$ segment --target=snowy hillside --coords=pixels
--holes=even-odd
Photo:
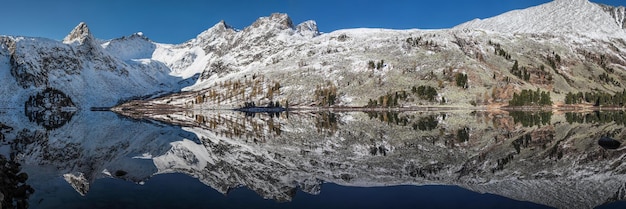
[[[149,59],[140,59],[149,57],[150,53],[138,51],[122,50],[126,52],[113,55],[100,46],[90,32],[86,24],[81,23],[61,42],[40,38],[12,37],[1,37],[0,46],[0,71],[5,84],[1,90],[2,95],[7,95],[8,99],[1,102],[0,107],[7,108],[21,108],[28,97],[47,88],[57,89],[68,95],[79,108],[88,108],[94,106],[112,106],[123,100],[158,93],[175,91],[181,88],[177,82],[182,79],[168,75],[171,70],[162,64]],[[143,45],[128,45],[129,41],[119,40],[109,44],[110,48],[145,49],[151,47],[150,43],[138,43]],[[128,39],[135,39],[137,35],[133,35]]]
[[[605,12],[603,6],[584,0],[556,0],[549,3],[526,9],[508,12],[495,17],[482,20],[478,19],[454,27],[458,29],[479,29],[511,34],[516,33],[532,33],[539,34],[548,33],[558,35],[571,36],[579,34],[594,38],[605,38],[610,37],[625,38],[626,34],[623,28],[623,13],[620,14],[618,10],[609,11]]]
[[[184,78],[199,77],[195,84],[183,89],[185,93],[157,99],[153,103],[196,109],[234,108],[251,101],[263,105],[273,101],[300,107],[321,106],[352,106],[361,107],[374,104],[380,107],[385,99],[421,86],[437,87],[435,99],[425,100],[413,95],[401,100],[393,107],[406,107],[444,105],[463,107],[473,105],[506,104],[514,94],[524,89],[539,89],[551,93],[553,103],[560,103],[568,92],[600,90],[609,93],[620,92],[626,81],[626,34],[623,28],[624,16],[623,7],[612,7],[581,0],[572,1],[558,0],[531,8],[509,12],[492,18],[471,21],[451,29],[425,30],[349,29],[320,34],[314,20],[295,25],[286,14],[276,14],[261,18],[242,30],[234,29],[222,21],[189,41],[178,45],[158,44],[152,58],[170,68],[173,75]],[[455,80],[460,74],[468,78],[466,84],[458,85]],[[525,76],[511,70],[516,63]],[[321,92],[332,93],[332,102]]]
[[[260,18],[250,26],[240,31],[233,28],[222,21],[200,34],[196,38],[179,45],[159,44],[157,49],[153,55],[153,59],[166,63],[172,70],[174,75],[180,75],[185,78],[189,77],[195,74],[203,74],[207,78],[216,73],[226,73],[249,69],[260,68],[268,64],[272,58],[275,60],[284,58],[273,56],[280,50],[307,41],[311,38],[319,35],[315,21],[307,21],[294,27],[290,18],[284,14],[273,14],[272,16]],[[216,69],[214,64],[221,61],[226,66]]]
[[[626,41],[624,8],[601,5],[582,0],[569,1],[558,0],[526,9],[513,11],[488,19],[471,21],[451,29],[427,30],[346,29],[323,34],[318,31],[315,21],[306,21],[297,25],[285,14],[278,13],[263,17],[241,30],[233,28],[221,21],[192,39],[182,44],[154,43],[140,32],[124,37],[103,41],[96,40],[85,23],[81,23],[61,42],[40,38],[2,37],[0,43],[0,79],[7,84],[0,92],[7,99],[0,102],[1,107],[20,107],[27,98],[47,88],[57,89],[68,95],[79,108],[114,105],[121,101],[183,91],[182,95],[162,98],[153,102],[186,108],[205,109],[237,107],[250,100],[262,105],[275,101],[301,107],[320,106],[365,106],[374,102],[379,106],[397,93],[410,92],[415,86],[436,87],[436,95],[427,101],[416,94],[395,102],[393,107],[405,107],[442,105],[461,106],[496,104],[506,104],[516,92],[526,89],[539,89],[553,94],[552,102],[560,102],[569,92],[598,90],[609,93],[620,92],[626,81]],[[511,70],[516,61],[524,76]],[[460,75],[468,80],[458,85],[456,80]]]

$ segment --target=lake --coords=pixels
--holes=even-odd
[[[309,111],[247,114],[233,111],[195,111],[127,117],[110,112],[93,111],[26,113],[22,110],[0,110],[0,162],[0,175],[3,179],[0,189],[3,208],[117,208],[622,208],[626,207],[626,165],[623,161],[626,151],[621,144],[626,135],[624,112],[482,112],[459,111],[353,112]]]

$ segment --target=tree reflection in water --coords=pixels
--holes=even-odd
[[[157,152],[139,148],[159,148],[164,146],[152,146],[155,137],[162,138],[188,137],[186,133],[163,131],[170,126],[154,123],[156,127],[116,122],[99,130],[109,130],[97,135],[74,137],[90,139],[77,142],[49,135],[57,149],[39,153],[48,143],[31,143],[27,150],[34,151],[32,159],[36,160],[55,155],[48,163],[64,168],[61,174],[70,173],[85,177],[76,183],[89,184],[102,176],[142,182],[153,175],[163,173],[182,173],[197,178],[203,183],[225,194],[239,187],[246,187],[264,198],[280,201],[292,201],[295,190],[311,194],[319,194],[323,183],[333,183],[347,186],[420,185],[430,184],[455,185],[482,193],[492,193],[519,200],[530,201],[555,207],[568,208],[579,206],[588,208],[607,203],[607,199],[624,200],[622,196],[610,197],[623,189],[626,168],[621,161],[626,149],[605,150],[596,142],[602,136],[608,136],[621,141],[626,134],[625,128],[612,122],[604,125],[569,123],[565,114],[521,112],[410,112],[291,112],[288,119],[285,114],[271,116],[263,113],[251,117],[239,112],[219,111],[182,111],[165,115],[154,115],[145,118],[177,125],[195,136],[198,140],[178,140],[165,143],[170,147]],[[80,114],[70,124],[50,132],[65,132],[84,118]],[[78,169],[67,162],[87,164],[90,169]],[[144,169],[134,166],[137,161],[147,162]],[[70,143],[77,151],[73,155],[67,154]],[[112,136],[124,138],[109,145]],[[90,121],[109,121],[85,116]],[[119,158],[112,155],[129,156],[134,160]],[[126,134],[119,134],[128,129],[138,129]],[[113,146],[136,143],[141,142],[133,146]],[[101,174],[104,168],[110,174]]]
[[[21,172],[21,165],[13,160],[8,159],[4,156],[0,155],[0,208],[16,208],[20,209],[29,207],[28,200],[31,194],[34,193],[34,189],[29,185],[25,183],[28,178],[28,174]]]
[[[35,122],[48,130],[54,130],[66,124],[72,117],[75,113],[75,105],[72,101],[71,98],[61,91],[52,88],[48,88],[43,91],[29,98],[25,103],[25,113],[31,122]]]

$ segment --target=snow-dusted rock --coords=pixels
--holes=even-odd
[[[62,91],[74,101],[79,108],[88,108],[94,106],[112,106],[125,99],[140,97],[157,93],[176,91],[181,88],[177,82],[183,79],[168,75],[171,69],[155,63],[152,59],[139,60],[143,58],[151,58],[156,45],[138,33],[129,37],[113,40],[106,44],[106,49],[98,44],[85,23],[80,23],[62,42],[41,38],[13,37],[3,37],[0,46],[0,70],[3,74],[0,78],[7,81],[0,92],[10,98],[0,103],[3,108],[22,108],[28,97],[47,88],[53,88]]]

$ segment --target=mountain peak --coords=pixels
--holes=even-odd
[[[551,2],[521,10],[514,10],[494,17],[481,20],[479,19],[473,20],[455,27],[462,29],[479,29],[505,33],[544,33],[567,34],[575,33],[597,38],[611,36],[617,36],[624,37],[625,32],[607,12],[598,4],[592,3],[587,0],[555,0]]]
[[[258,28],[262,27],[269,28],[276,28],[280,30],[289,29],[293,29],[294,27],[293,22],[289,16],[287,14],[283,13],[274,13],[267,17],[262,17],[256,20],[251,26],[253,28]]]
[[[137,32],[131,35],[132,36],[141,37],[145,37],[143,32]]]
[[[587,3],[590,1],[586,0],[554,0],[554,2],[567,3],[567,4],[580,3]]]
[[[296,32],[301,35],[303,36],[312,37],[319,35],[319,31],[316,22],[312,20],[308,20],[297,25],[296,28]]]
[[[196,40],[214,40],[215,38],[222,37],[230,31],[230,32],[234,32],[236,31],[233,27],[229,25],[223,20],[221,20],[216,24],[211,27],[197,36]]]
[[[146,36],[145,35],[143,32],[138,32],[134,33],[127,38],[132,39],[136,38],[140,39],[150,42],[152,41]],[[127,37],[122,37],[125,38]]]
[[[234,30],[234,28],[226,23],[223,19],[209,29],[215,31],[223,32],[227,30]]]
[[[78,43],[79,45],[84,43],[85,42],[90,40],[94,40],[94,38],[89,29],[86,23],[82,22],[81,22],[64,38],[63,43],[68,44]]]
[[[223,20],[222,20],[220,21],[215,25],[214,26],[214,27],[218,26],[216,27],[227,29],[232,29],[234,28],[229,25]]]

